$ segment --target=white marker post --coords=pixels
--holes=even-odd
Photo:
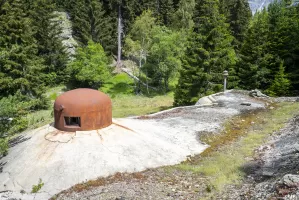
[[[224,84],[224,93],[226,90],[227,82],[228,72],[226,69],[224,72],[223,70]]]

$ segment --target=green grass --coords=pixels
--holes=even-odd
[[[48,88],[46,91],[46,95],[45,93],[46,97],[48,97],[51,101],[55,101],[55,100],[59,94],[63,93],[66,89],[66,87],[64,86],[55,86],[57,87]]]
[[[246,158],[255,156],[252,154],[256,148],[263,144],[272,133],[284,127],[286,122],[296,114],[299,114],[299,103],[279,103],[277,108],[268,112],[264,112],[257,114],[253,114],[242,119],[237,119],[245,125],[239,127],[238,131],[241,136],[233,142],[229,142],[225,141],[223,146],[213,146],[213,144],[218,144],[219,142],[215,143],[211,142],[212,146],[211,147],[212,151],[197,158],[192,163],[186,162],[173,167],[176,169],[201,174],[205,176],[208,180],[207,189],[212,192],[207,196],[210,198],[217,192],[223,190],[225,185],[230,184],[236,184],[241,182],[244,176],[244,172],[242,171],[242,167],[247,162]],[[230,128],[225,129],[223,135],[230,135],[229,131],[232,131],[231,125],[226,125]],[[249,127],[252,121],[255,124]],[[218,138],[225,140],[222,136]],[[246,123],[249,119],[250,123]]]
[[[47,89],[45,95],[50,101],[49,107],[45,110],[40,110],[29,113],[25,118],[26,118],[28,125],[27,124],[27,129],[32,129],[40,127],[50,123],[54,121],[53,118],[53,104],[55,100],[59,95],[65,91],[65,86],[55,86],[57,87],[49,88]]]
[[[113,108],[112,106],[113,112],[113,117],[118,118],[122,117],[135,116],[148,114],[153,113],[170,108],[172,107],[173,101],[173,94],[167,94],[169,95],[164,95],[152,97],[140,96],[133,95],[121,96],[116,97],[118,98],[113,98],[112,100]]]
[[[117,118],[124,117],[143,115],[157,112],[172,107],[173,101],[173,94],[169,93],[166,95],[158,95],[151,92],[153,96],[135,95],[134,90],[135,84],[133,79],[129,77],[126,73],[121,73],[114,76],[104,84],[104,86],[100,88],[101,91],[107,94],[111,97],[113,105],[113,117]]]
[[[37,128],[50,123],[54,121],[53,118],[53,112],[52,107],[47,110],[41,110],[30,113],[27,115],[28,127],[30,129],[32,129]]]

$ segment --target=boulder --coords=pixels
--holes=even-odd
[[[251,91],[250,91],[249,95],[252,97],[268,97],[268,96],[264,94],[260,91],[256,89]]]
[[[287,186],[290,187],[299,187],[299,175],[288,174],[286,175],[282,178],[282,183]]]
[[[60,38],[62,39],[62,43],[66,50],[69,54],[70,55],[70,59],[73,59],[73,57],[75,54],[76,48],[78,45],[78,44],[72,35],[72,24],[70,20],[70,18],[67,12],[61,12],[55,11],[54,13],[57,17],[52,20],[58,22],[61,29]]]

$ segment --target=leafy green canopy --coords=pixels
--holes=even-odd
[[[173,78],[181,67],[181,62],[180,58],[184,55],[184,47],[185,41],[180,32],[171,31],[171,30],[164,26],[157,26],[152,29],[152,42],[151,47],[149,50],[149,55],[145,67],[149,73],[153,84],[157,84],[162,86],[164,92],[169,92],[169,82],[171,78]]]
[[[78,48],[76,58],[74,61],[69,64],[68,69],[70,76],[70,82],[72,87],[86,87],[93,88],[97,89],[102,86],[104,82],[110,78],[111,74],[111,70],[108,64],[109,60],[108,59],[101,44],[89,41],[87,46],[83,48]]]
[[[152,10],[145,10],[140,17],[137,17],[133,25],[132,24],[132,29],[129,35],[125,41],[125,51],[126,55],[136,60],[139,67],[139,79],[142,71],[146,74],[146,78],[149,79],[149,84],[162,88],[164,92],[168,92],[169,86],[169,81],[177,72],[181,65],[180,58],[184,53],[184,43],[185,41],[180,32],[173,31],[165,26],[158,25],[156,20],[153,16]]]

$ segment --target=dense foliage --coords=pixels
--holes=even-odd
[[[108,59],[101,44],[90,41],[86,47],[82,48],[78,48],[76,58],[74,61],[69,64],[68,69],[70,77],[69,79],[72,87],[85,87],[98,89],[103,84],[105,80],[109,79],[111,74],[108,65]]]
[[[118,52],[123,52],[122,60],[130,60],[133,64],[127,68],[134,84],[130,83],[128,91],[138,93],[165,93],[173,90],[175,94],[174,106],[194,104],[199,97],[222,90],[222,71],[229,70],[228,88],[260,89],[272,96],[287,95],[299,95],[299,11],[298,2],[287,0],[275,1],[252,17],[248,0],[85,0],[1,0],[0,5],[0,155],[7,146],[7,137],[26,128],[26,115],[33,111],[44,108],[49,105],[44,95],[47,88],[67,84],[69,88],[88,87],[99,89],[115,79],[113,72],[113,60]],[[72,24],[72,34],[79,44],[73,57],[67,54],[62,39],[63,28],[56,11],[65,11]],[[118,35],[121,41],[118,45]],[[119,72],[118,67],[114,72]]]

